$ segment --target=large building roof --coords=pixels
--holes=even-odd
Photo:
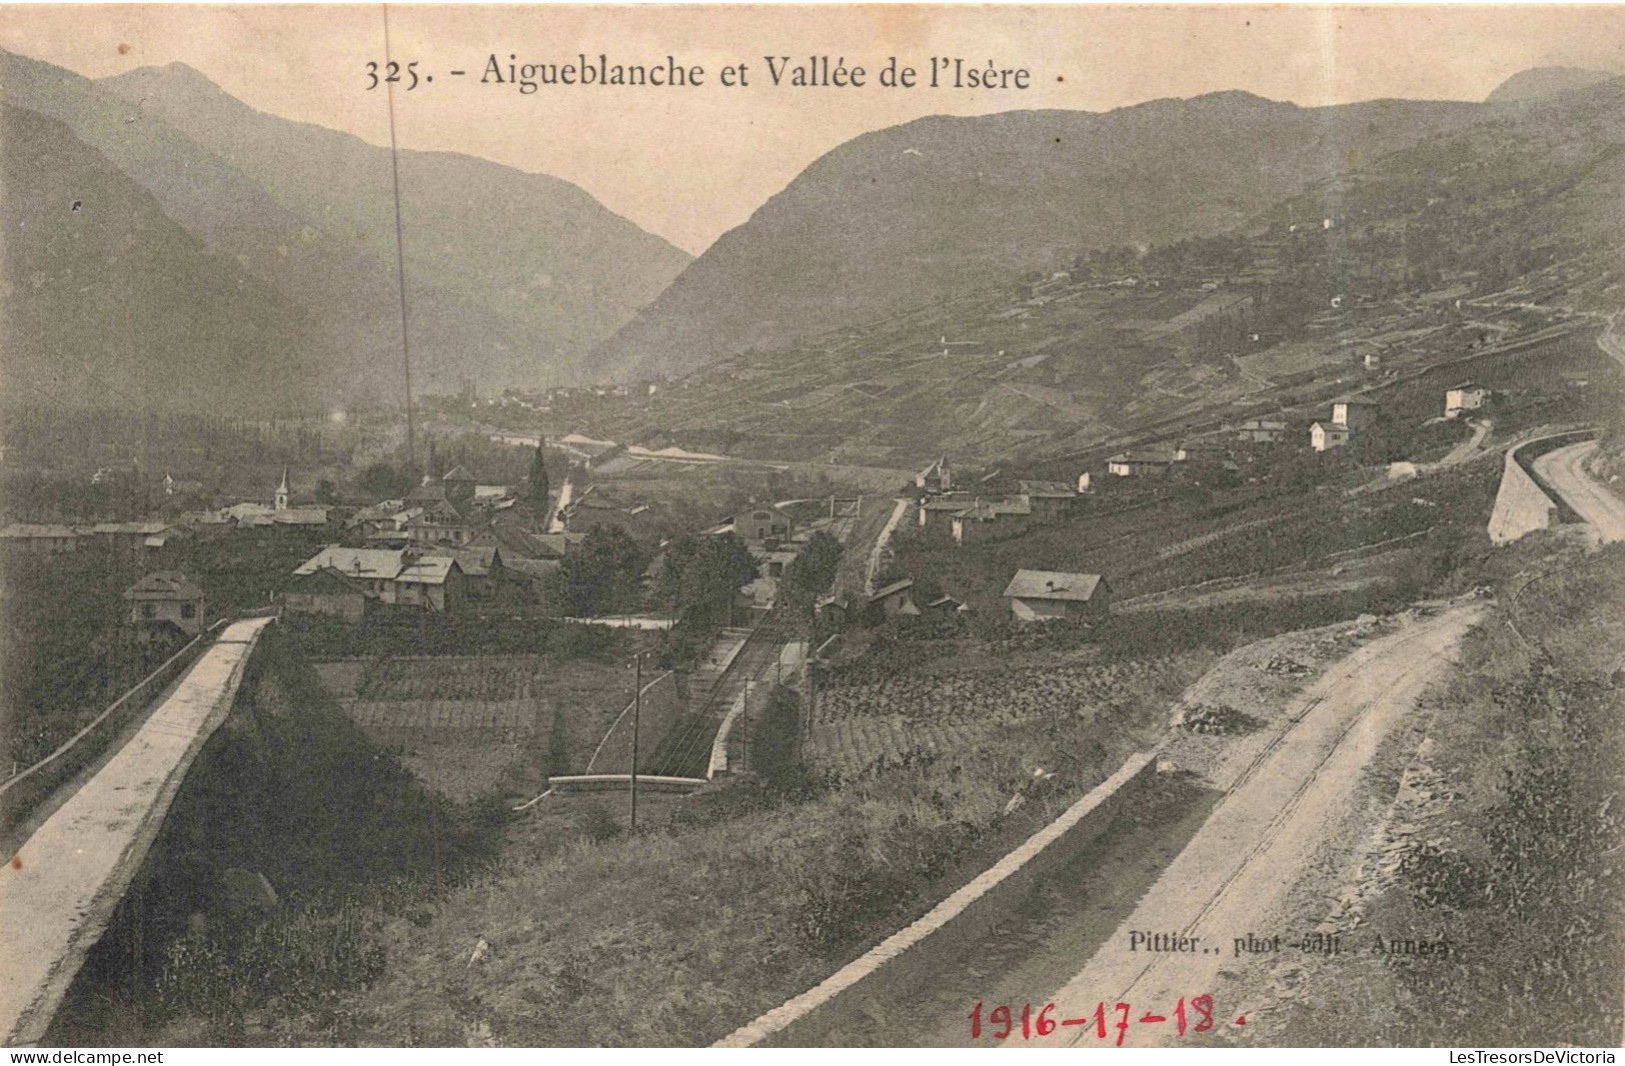
[[[433,554],[455,559],[462,571],[469,576],[487,576],[493,568],[502,566],[503,562],[499,547],[493,544],[438,550]]]
[[[270,516],[271,524],[284,525],[308,525],[312,526],[328,524],[329,508],[321,506],[291,508],[274,512]]]
[[[955,512],[964,510],[973,505],[968,496],[961,494],[957,494],[951,497],[941,497],[928,500],[921,505],[922,509],[928,511],[944,511]]]
[[[33,524],[22,523],[7,526],[0,530],[0,539],[54,539],[73,538],[78,534],[73,529],[65,525],[47,524]]]
[[[330,545],[294,570],[294,576],[307,576],[327,569],[352,579],[385,579],[410,584],[444,584],[452,568],[462,569],[449,552],[439,552],[416,557],[404,549],[355,548]]]
[[[445,555],[427,555],[407,564],[396,577],[397,583],[410,584],[438,585],[445,583],[453,570],[460,570],[457,560]]]
[[[1004,598],[1012,598],[1069,601],[1090,601],[1103,580],[1101,575],[1021,569],[1012,578],[1003,594]]]
[[[91,532],[100,535],[122,535],[147,537],[159,534],[166,530],[167,526],[161,522],[123,522],[115,523],[110,522],[98,524],[92,527]]]
[[[290,592],[308,594],[325,594],[362,595],[360,588],[352,583],[346,576],[331,568],[324,568],[311,573],[297,575],[288,587]]]
[[[979,500],[953,517],[981,521],[995,520],[1003,515],[1026,516],[1032,513],[1030,499],[1025,495],[1019,495],[1008,499],[996,501],[987,501]]]
[[[185,600],[202,599],[203,593],[183,573],[176,571],[160,571],[147,574],[125,591],[124,598],[132,600]]]
[[[323,569],[331,569],[353,578],[381,578],[394,579],[404,566],[404,551],[399,549],[382,549],[354,548],[330,545],[294,570],[294,575],[307,575]]]
[[[1031,480],[1020,480],[1017,485],[1021,493],[1029,497],[1050,498],[1074,498],[1077,494],[1073,487],[1059,482]]]

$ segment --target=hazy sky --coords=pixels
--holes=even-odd
[[[1625,71],[1625,7],[1318,7],[713,6],[392,6],[388,12],[393,57],[436,79],[395,97],[399,146],[464,152],[576,182],[612,209],[695,254],[737,224],[823,152],[860,133],[929,114],[976,114],[1033,107],[1102,110],[1152,99],[1234,88],[1308,105],[1384,97],[1480,99],[1511,73],[1547,63]],[[0,6],[0,46],[95,77],[179,61],[198,69],[229,92],[259,109],[389,143],[387,95],[366,89],[365,64],[384,54],[384,9],[379,6],[22,6]],[[873,70],[890,55],[919,68],[938,55],[1032,72],[1029,90],[774,88],[763,57],[826,55]],[[707,85],[696,89],[543,86],[534,96],[478,81],[491,53],[525,62],[573,62],[577,52],[608,53],[611,63],[664,63],[666,56],[707,68]],[[750,86],[724,88],[717,83],[721,67],[744,61]]]

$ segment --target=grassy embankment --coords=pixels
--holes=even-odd
[[[352,725],[275,627],[262,640],[249,666],[233,713],[204,748],[110,929],[91,953],[53,1024],[51,1042],[194,1045],[255,1042],[256,1028],[270,1018],[295,1018],[316,1042],[343,1039],[343,1016],[332,1009],[338,995],[377,978],[385,960],[376,937],[386,915],[424,923],[432,914],[433,900],[496,857],[504,812],[494,803],[458,804],[436,796]]]
[[[1116,768],[1124,756],[1162,732],[1170,698],[1211,659],[1192,654],[1105,706],[1058,719],[1013,723],[971,751],[916,756],[834,788],[816,785],[779,793],[744,786],[680,802],[666,829],[627,836],[601,824],[547,834],[516,831],[500,871],[449,896],[438,917],[423,929],[404,919],[389,923],[384,935],[389,961],[381,981],[345,1005],[361,1042],[387,1044],[705,1044],[821,979],[878,937],[916,916]],[[281,1039],[308,1043],[326,1038],[292,1020],[278,1026]],[[1056,778],[1034,786],[1032,769],[1060,765]],[[469,957],[481,939],[490,946],[485,959],[470,966]],[[1028,799],[1012,816],[1003,812],[1018,791]],[[591,810],[610,801],[567,801]]]
[[[1499,596],[1492,618],[1465,641],[1462,666],[1435,701],[1438,711],[1425,726],[1426,744],[1391,745],[1371,771],[1388,795],[1407,782],[1359,884],[1350,887],[1360,922],[1343,935],[1346,951],[1338,958],[1308,959],[1277,1023],[1239,1036],[1276,1045],[1326,1046],[1614,1046],[1620,1038],[1625,970],[1625,926],[1618,903],[1625,897],[1625,825],[1620,812],[1620,782],[1625,779],[1625,703],[1621,694],[1621,648],[1625,646],[1625,552],[1617,546],[1587,557],[1539,536],[1496,559]],[[1420,955],[1375,951],[1377,938],[1448,941],[1449,951]]]

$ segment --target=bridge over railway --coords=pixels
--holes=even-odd
[[[230,623],[157,704],[144,723],[99,769],[39,825],[0,872],[0,1032],[7,1047],[37,1044],[89,951],[106,929],[118,903],[147,854],[196,755],[229,712],[252,649],[270,618],[254,618]]]

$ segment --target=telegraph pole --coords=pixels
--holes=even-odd
[[[642,652],[635,654],[634,732],[632,748],[632,759],[630,781],[630,819],[631,829],[635,831],[637,824],[637,802],[639,739],[641,707],[641,666]]]
[[[413,480],[417,475],[415,464],[415,424],[408,322],[408,296],[404,262],[403,230],[396,133],[394,88],[392,82],[386,85],[390,139],[399,300],[406,412],[406,424],[408,455],[408,467]],[[385,56],[388,61],[391,55],[387,5],[383,11]]]

